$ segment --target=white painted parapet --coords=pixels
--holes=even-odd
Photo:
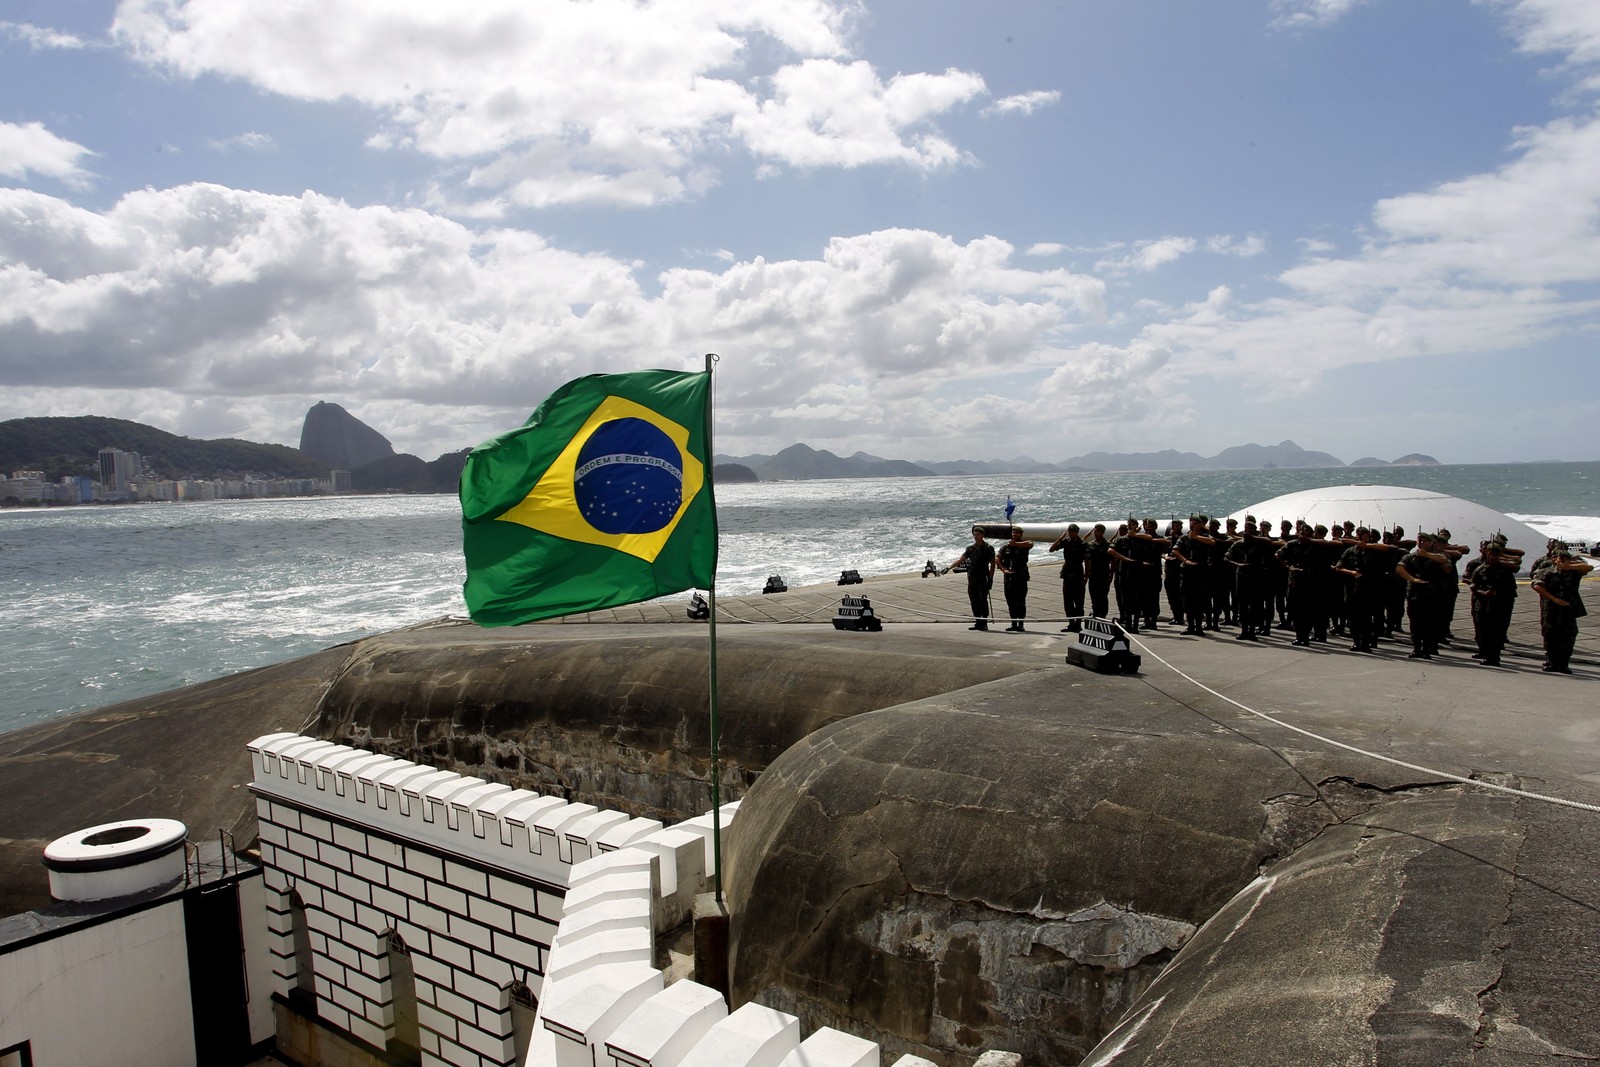
[[[273,733],[250,743],[278,994],[314,996],[318,1017],[380,1050],[406,1032],[397,951],[414,974],[417,1031],[424,1064],[509,1067],[523,1041],[532,1067],[876,1067],[878,1046],[825,1028],[802,1043],[796,1018],[753,1003],[729,1014],[720,993],[686,980],[670,984],[654,965],[657,935],[687,921],[697,895],[709,891],[715,864],[711,813],[671,826],[297,735]],[[537,1000],[531,1032],[514,1032],[511,999],[523,987]],[[724,828],[731,827],[739,807],[735,801],[718,813]]]
[[[784,1059],[780,1067],[879,1067],[881,1057],[876,1043],[825,1026],[807,1038]]]
[[[726,1002],[717,991],[690,981],[680,981],[654,995],[617,1028],[605,1043],[606,1058],[599,1060],[599,1067],[676,1067],[716,1023],[728,1015]]]
[[[630,844],[573,865],[552,950],[537,1025],[545,1031],[531,1044],[526,1067],[877,1067],[881,1057],[877,1044],[825,1027],[801,1042],[797,1018],[752,1002],[730,1014],[719,992],[685,979],[665,986],[665,975],[648,965],[655,955],[655,934],[675,927],[692,913],[694,897],[710,888],[707,870],[714,867],[710,814],[652,832]],[[734,802],[719,812],[724,828],[732,825],[739,806]]]
[[[752,1002],[744,1005],[714,1025],[681,1062],[680,1067],[776,1067],[800,1045],[798,1020],[793,1016]]]
[[[664,975],[646,962],[615,964],[598,963],[552,984],[540,1008],[540,1021],[555,1036],[553,1064],[557,1067],[593,1067],[606,1039],[654,995],[664,989]]]

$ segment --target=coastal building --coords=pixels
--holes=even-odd
[[[83,476],[65,476],[60,479],[61,502],[67,504],[79,504],[92,502],[94,498],[94,483],[91,478]]]
[[[74,505],[95,500],[94,481],[86,477],[63,476],[54,482],[48,481],[42,471],[15,471],[8,477],[0,477],[0,502],[13,502],[19,504],[55,504]]]
[[[15,471],[6,479],[0,480],[0,500],[14,499],[22,503],[38,502],[44,500],[45,488],[43,471]]]
[[[107,495],[116,498],[124,498],[140,478],[142,463],[140,455],[135,452],[125,452],[113,447],[101,448],[98,454],[100,469],[100,484]]]

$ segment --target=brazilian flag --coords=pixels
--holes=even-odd
[[[707,445],[710,372],[649,371],[587,376],[567,383],[545,400],[523,426],[477,446],[469,455],[460,482],[466,571],[464,597],[473,620],[484,626],[510,625],[632,603],[694,587],[712,588],[717,562],[718,536]]]

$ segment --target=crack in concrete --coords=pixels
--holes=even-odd
[[[1493,981],[1475,995],[1479,1005],[1479,1016],[1472,1040],[1475,1050],[1485,1049],[1495,1032],[1494,1021],[1499,1009],[1499,1004],[1493,995],[1506,975],[1503,962]]]
[[[1374,783],[1362,781],[1346,775],[1334,775],[1320,780],[1317,784],[1319,789],[1335,783],[1343,783],[1360,790],[1377,792],[1386,795],[1420,792],[1437,789],[1460,788],[1461,783],[1447,780],[1441,781],[1403,783],[1392,786],[1381,786]]]

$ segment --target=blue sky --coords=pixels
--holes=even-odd
[[[96,414],[135,419],[182,434],[297,443],[301,418],[318,399],[340,403],[405,449],[430,459],[518,424],[555,385],[585,372],[697,366],[717,351],[717,451],[769,453],[794,442],[905,459],[1068,457],[1097,449],[1199,451],[1286,439],[1348,459],[1423,451],[1448,462],[1599,458],[1594,377],[1600,296],[1600,4],[1587,0],[1290,0],[1077,2],[555,0],[250,2],[246,0],[7,0],[0,21],[0,416]]]

